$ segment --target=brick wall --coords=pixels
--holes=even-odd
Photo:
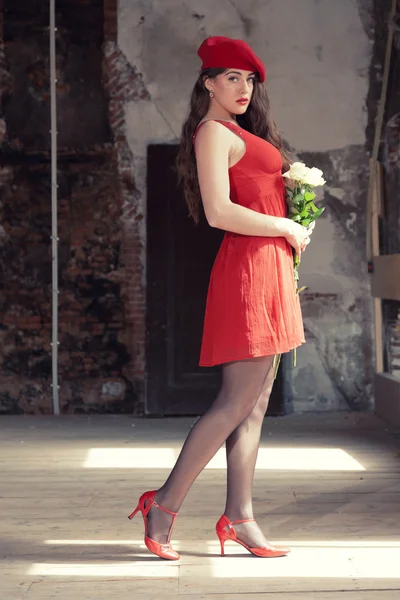
[[[5,122],[2,108],[5,99],[10,90],[11,83],[6,61],[3,34],[3,0],[0,0],[0,145],[3,143],[6,135],[6,124]]]
[[[141,242],[139,229],[142,218],[135,208],[136,191],[131,169],[132,158],[124,136],[124,102],[140,90],[134,83],[138,76],[125,63],[116,46],[116,1],[103,3],[98,0],[59,0],[57,4],[58,152],[59,300],[59,375],[61,412],[66,413],[108,412],[142,414],[144,394],[144,300],[143,267],[140,261]],[[23,0],[5,0],[9,5],[5,56],[0,38],[0,72],[2,84],[0,123],[7,132],[2,141],[0,232],[0,266],[6,286],[0,293],[0,413],[52,413],[51,369],[51,202],[49,132],[48,53],[47,6]],[[21,35],[23,22],[31,22],[32,37]]]
[[[148,93],[141,81],[140,75],[127,61],[117,44],[117,20],[118,4],[117,0],[104,0],[104,83],[109,99],[109,118],[114,140],[114,147],[116,151],[120,186],[121,206],[121,221],[123,229],[123,252],[126,277],[124,283],[124,292],[127,299],[126,312],[132,331],[130,350],[133,360],[132,376],[140,390],[137,407],[137,411],[143,411],[145,390],[145,326],[146,300],[144,274],[144,266],[141,260],[143,253],[143,238],[141,234],[143,215],[138,207],[137,200],[139,193],[136,187],[133,172],[133,158],[126,137],[125,105],[130,101],[147,98]]]

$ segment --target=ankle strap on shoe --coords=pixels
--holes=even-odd
[[[256,520],[253,518],[249,519],[239,520],[232,521],[229,523],[233,524],[231,525],[238,524],[249,522],[253,522]]]
[[[154,499],[152,502],[152,504],[153,506],[160,509],[165,512],[172,515],[173,516],[175,516],[179,513],[171,511],[158,504]]]

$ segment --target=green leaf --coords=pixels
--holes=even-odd
[[[308,219],[304,219],[301,223],[303,226],[308,227],[308,225],[315,219],[311,218],[306,218]]]
[[[293,220],[297,222],[300,222],[301,220],[301,218],[299,214],[297,214],[293,216],[292,219]]]
[[[317,213],[320,209],[317,208],[313,202],[312,201],[309,205],[314,213]]]
[[[323,213],[325,209],[325,207],[321,207],[323,208],[317,209],[318,210],[314,213],[313,217],[313,221],[314,220],[321,216],[322,212]]]
[[[312,192],[306,192],[304,195],[306,201],[308,202],[312,200],[316,197],[316,194]]]
[[[302,194],[296,194],[293,199],[294,202],[296,203],[300,203],[304,201],[304,198]]]
[[[308,218],[309,214],[307,207],[306,209],[305,207],[305,209],[301,211],[300,215],[304,220],[304,218]]]

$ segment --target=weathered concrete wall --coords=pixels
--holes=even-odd
[[[373,33],[372,0],[301,0],[254,0],[244,3],[235,0],[181,2],[177,0],[121,0],[119,6],[118,38],[119,48],[135,73],[139,73],[143,94],[124,103],[127,138],[134,159],[133,170],[138,191],[137,210],[145,212],[146,146],[152,142],[176,143],[188,108],[189,96],[200,66],[195,50],[207,35],[225,35],[246,39],[265,62],[267,69],[267,84],[275,118],[296,157],[323,169],[328,182],[320,197],[328,209],[314,231],[312,243],[301,262],[301,283],[309,286],[301,297],[308,344],[298,351],[298,366],[293,370],[290,355],[284,361],[287,403],[295,410],[336,409],[351,407],[361,409],[371,407],[372,341],[372,314],[364,246],[368,160],[365,148],[367,117],[366,106]],[[144,223],[140,234],[145,238]],[[145,264],[144,245],[141,258]]]

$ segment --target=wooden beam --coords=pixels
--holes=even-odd
[[[379,219],[382,212],[383,201],[382,194],[383,187],[382,184],[382,169],[380,163],[376,161],[374,173],[373,184],[371,191],[372,208],[371,219],[371,232],[372,252],[373,260],[380,255],[379,224]],[[375,336],[376,372],[380,373],[384,371],[383,362],[383,326],[382,303],[380,298],[374,298],[374,314]]]
[[[375,412],[382,417],[394,425],[400,425],[400,379],[387,373],[376,373],[374,380]]]
[[[371,282],[371,292],[373,297],[383,299],[400,301],[400,254],[393,254],[389,255],[373,256],[373,270]]]

